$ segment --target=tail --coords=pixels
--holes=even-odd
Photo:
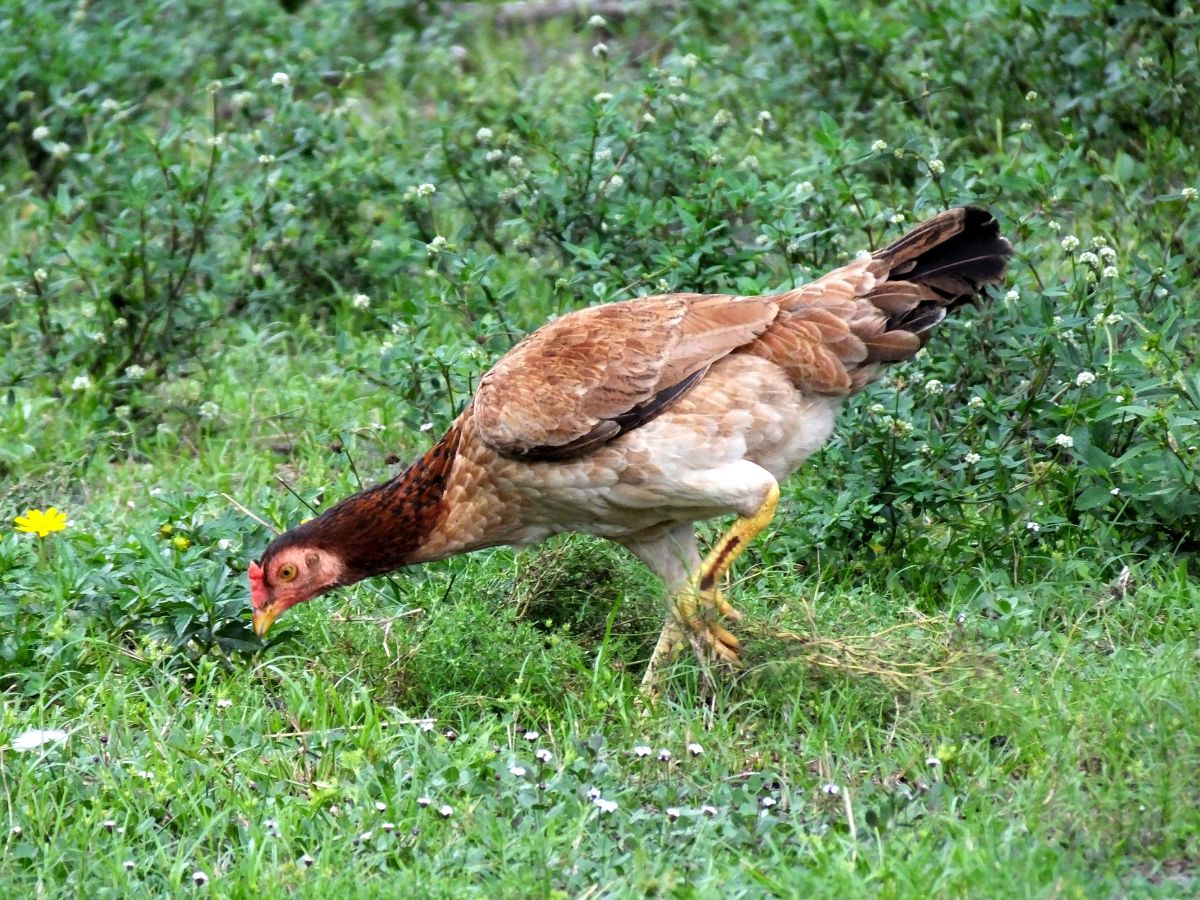
[[[996,283],[1003,279],[1012,248],[1008,241],[1000,236],[998,223],[988,211],[977,207],[963,207],[944,212],[930,219],[888,246],[874,253],[872,258],[886,266],[886,281],[866,293],[865,297],[878,309],[888,314],[885,332],[903,331],[915,335],[924,344],[930,331],[949,312],[979,296],[987,284]]]
[[[881,364],[909,359],[927,342],[931,330],[952,310],[982,294],[985,286],[1002,280],[1012,249],[991,213],[978,207],[962,207],[934,216],[895,242],[803,286],[774,298],[782,311],[769,329],[745,351],[770,359],[787,371],[796,385],[807,392],[837,396],[859,391],[876,378]]]

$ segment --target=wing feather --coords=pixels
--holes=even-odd
[[[779,311],[771,298],[677,294],[652,296],[578,311],[549,323],[520,342],[482,378],[473,403],[473,414],[481,439],[499,453],[517,458],[550,460],[574,457],[637,427],[664,411],[695,385],[712,363],[751,341],[767,329]]]

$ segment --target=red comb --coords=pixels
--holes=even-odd
[[[264,572],[258,561],[252,561],[249,566],[248,575],[251,591],[251,600],[254,607],[258,608],[264,605],[267,599],[267,593],[264,581]]]

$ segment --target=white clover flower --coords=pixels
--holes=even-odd
[[[686,748],[688,753],[692,756],[701,756],[704,752],[703,746],[696,742],[690,742]]]
[[[1068,448],[1072,448],[1074,445],[1074,440],[1072,436],[1059,433],[1055,439],[1055,444],[1061,447]]]
[[[485,161],[493,164],[499,162],[504,156],[504,151],[498,149],[494,149],[487,152],[485,156]]]
[[[432,430],[435,424],[431,422],[424,422],[419,427],[420,432],[427,432]]]
[[[1026,120],[1020,123],[1018,127],[1021,132],[1027,132],[1032,130],[1032,123]]]
[[[924,387],[927,394],[934,395],[941,395],[944,391],[944,385],[939,379],[931,379],[926,382]]]
[[[633,752],[637,757],[642,758],[649,756],[652,751],[650,747],[645,745],[638,745],[633,748]]]
[[[539,748],[534,754],[536,759],[543,764],[547,764],[553,760],[553,753],[549,750],[545,748]]]
[[[91,378],[86,374],[82,374],[74,378],[71,384],[71,389],[79,391],[86,390],[91,387]]]
[[[1090,371],[1085,370],[1079,372],[1074,380],[1077,387],[1085,387],[1093,384],[1096,380],[1096,375]]]
[[[99,108],[102,112],[109,113],[113,113],[120,109],[120,105],[119,102],[112,98],[106,98],[99,104]]]
[[[243,108],[251,104],[255,100],[255,95],[249,91],[239,91],[232,95],[231,100],[234,106],[238,108]]]
[[[382,812],[387,809],[387,805],[382,801],[376,801],[374,805],[378,812]]]
[[[681,88],[684,83],[683,79],[677,76],[672,75],[667,78],[666,83],[669,88],[676,89]]]
[[[886,407],[880,403],[875,403],[870,406],[868,410],[871,414],[877,415],[881,415],[886,412]]]
[[[494,136],[492,129],[485,127],[480,127],[475,134],[475,139],[478,143],[483,144],[489,143],[493,140]]]
[[[220,709],[226,709],[232,707],[233,701],[229,698],[221,698],[217,700],[216,706]]]
[[[1029,531],[1035,533],[1039,532],[1041,527],[1039,523],[1031,520],[1026,523],[1026,526]]]
[[[699,62],[698,57],[693,53],[688,53],[681,59],[681,63],[685,68],[692,69],[696,68]]]
[[[605,813],[606,814],[614,812],[618,807],[618,803],[615,801],[607,800],[601,797],[598,797],[593,800],[593,805],[599,809],[601,813]]]
[[[730,114],[724,109],[719,109],[712,117],[711,123],[714,128],[721,128],[727,126],[731,120]]]
[[[280,71],[275,73],[271,76],[271,83],[278,87],[287,87],[290,83],[290,76],[285,72]]]
[[[126,860],[123,864],[124,871],[130,872],[134,870],[136,866],[135,862],[132,860]]]
[[[62,160],[68,157],[71,152],[71,146],[64,142],[55,142],[50,149],[51,155],[56,159]]]
[[[760,806],[764,809],[769,809],[775,806],[777,802],[773,797],[765,796],[759,800]]]
[[[352,304],[355,309],[365,309],[369,308],[371,304],[371,300],[369,296],[363,293],[356,293],[352,299]]]
[[[206,145],[212,147],[219,147],[224,145],[224,135],[213,135],[206,138]]]
[[[656,123],[657,119],[653,114],[647,112],[642,115],[641,120],[642,123],[648,125],[652,125]]]
[[[1077,237],[1073,235],[1067,235],[1062,238],[1060,243],[1063,250],[1068,252],[1072,252],[1078,248],[1080,243]]]
[[[592,99],[596,104],[605,104],[613,99],[612,93],[607,91],[602,91],[595,94]]]
[[[935,756],[927,757],[925,762],[927,766],[933,768],[940,767],[942,764],[941,760]]]
[[[219,415],[220,409],[219,405],[215,402],[210,400],[201,404],[198,411],[200,418],[205,419],[211,419],[215,418]]]
[[[1116,279],[1119,274],[1118,269],[1114,266],[1105,266],[1101,274],[1103,278],[1112,279]]]
[[[44,125],[39,125],[32,130],[31,137],[36,141],[43,141],[49,137],[50,133],[50,129]]]
[[[834,783],[827,783],[821,786],[821,791],[826,794],[832,796],[837,796],[841,794],[841,790],[840,786]]]
[[[416,191],[416,195],[423,198],[432,196],[436,192],[437,188],[433,183],[425,182],[417,186]]]
[[[794,195],[798,197],[813,193],[815,189],[813,183],[810,181],[801,181],[793,190]]]
[[[516,778],[523,778],[527,775],[527,771],[524,767],[518,766],[513,766],[509,768],[509,773]]]
[[[54,729],[32,729],[21,733],[12,740],[11,748],[16,752],[27,752],[38,748],[46,744],[55,743],[64,743],[70,735],[65,731]]]
[[[1116,325],[1123,321],[1123,315],[1119,313],[1111,313],[1104,318],[1104,325]]]
[[[275,162],[276,158],[273,154],[260,154],[258,157],[258,162],[263,165],[268,165]]]
[[[1113,496],[1119,496],[1120,492],[1120,487],[1115,487],[1111,489],[1110,494]]]
[[[597,58],[605,58],[609,53],[609,48],[607,44],[603,42],[597,42],[591,49],[592,55]]]
[[[976,452],[972,451],[965,454],[963,458],[965,463],[968,465],[975,465],[981,461],[981,456]]]
[[[614,173],[605,181],[601,188],[602,192],[607,193],[617,190],[624,185],[624,180],[621,175]]]
[[[1106,246],[1101,246],[1098,251],[1101,258],[1106,261],[1113,261],[1116,257],[1116,251],[1112,247]]]
[[[512,172],[519,173],[525,169],[525,161],[520,155],[514,155],[509,157],[506,163],[507,166]]]
[[[1048,229],[1053,232],[1057,233],[1061,231],[1061,224],[1056,221],[1049,221],[1046,223]]]
[[[672,759],[672,755],[669,750],[664,748],[660,750],[657,756],[658,761],[663,762],[668,762]]]
[[[1079,255],[1078,260],[1079,264],[1092,265],[1099,265],[1099,257],[1094,253],[1090,251],[1085,251]]]
[[[1038,91],[1031,90],[1026,93],[1025,98],[1026,102],[1031,102],[1035,101],[1038,97]]]
[[[894,212],[889,218],[889,223],[896,225],[902,224],[906,218],[904,214],[899,212]]]
[[[601,162],[606,162],[612,159],[612,150],[608,148],[603,148],[595,152],[594,159]]]
[[[127,367],[124,374],[129,380],[139,380],[144,377],[146,372],[145,368],[136,364],[134,364]]]
[[[983,406],[985,402],[982,396],[974,395],[967,401],[967,406],[971,408],[978,408]]]
[[[200,870],[195,870],[192,875],[192,879],[195,885],[199,887],[202,887],[206,885],[209,879],[208,875],[204,872]]]
[[[872,144],[870,149],[874,152],[882,152],[888,149],[888,145],[887,142],[881,139],[877,139]]]
[[[426,796],[422,796],[417,799],[418,806],[425,807],[431,806],[432,802],[431,798]]]
[[[441,235],[437,235],[426,245],[429,255],[435,255],[446,249],[448,245],[447,239]]]
[[[602,28],[606,26],[607,22],[603,16],[597,14],[591,16],[587,22],[587,26],[595,28]]]
[[[524,732],[523,737],[526,741],[532,742],[537,740],[540,736],[539,732],[531,729]]]
[[[769,125],[773,120],[773,114],[768,110],[759,110],[757,116],[758,122],[765,127]]]
[[[945,173],[945,165],[943,161],[937,158],[929,160],[927,165],[930,175],[939,176]]]
[[[10,833],[15,836],[20,836],[23,832],[23,828],[19,825],[13,825],[10,829]]]
[[[1197,188],[1190,186],[1181,189],[1180,194],[1181,198],[1189,201],[1195,199],[1197,196]]]
[[[444,804],[439,807],[438,813],[444,818],[448,818],[452,816],[454,812],[453,807],[448,804]]]

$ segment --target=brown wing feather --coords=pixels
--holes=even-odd
[[[483,442],[501,454],[528,459],[561,459],[582,453],[640,425],[664,411],[687,392],[712,363],[759,336],[774,319],[779,309],[770,298],[680,294],[649,297],[582,310],[553,321],[524,339],[482,378],[473,405],[475,422]]]

